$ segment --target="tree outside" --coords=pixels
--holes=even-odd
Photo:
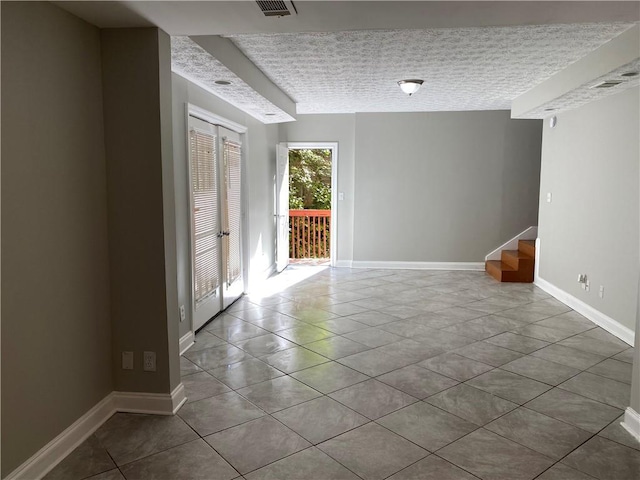
[[[321,149],[290,149],[289,154],[290,183],[289,188],[289,209],[308,209],[331,210],[331,150]]]

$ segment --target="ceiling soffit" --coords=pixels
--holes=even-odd
[[[266,124],[293,121],[293,117],[262,96],[219,61],[188,37],[171,37],[172,59],[172,71],[188,79],[213,94],[262,122]],[[231,85],[221,85],[214,83],[219,80],[231,81]]]

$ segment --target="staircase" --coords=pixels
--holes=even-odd
[[[518,240],[518,250],[502,250],[501,255],[501,260],[490,260],[486,261],[485,268],[486,272],[500,282],[509,282],[530,283],[534,281],[535,244],[535,240]]]

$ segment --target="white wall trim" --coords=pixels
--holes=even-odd
[[[438,270],[465,270],[482,271],[486,268],[484,262],[412,262],[400,261],[396,262],[392,261],[353,261],[351,267],[356,268],[396,269]]]
[[[539,237],[536,240],[535,245],[535,249],[534,272],[534,284],[536,284],[539,278],[540,257],[541,241]]]
[[[171,398],[172,414],[176,414],[178,411],[187,401],[186,390],[182,382],[181,381],[174,389],[171,393]]]
[[[173,415],[187,400],[184,387],[181,382],[170,394],[162,394],[131,392],[113,392],[114,407],[116,411],[120,412],[165,415]]]
[[[500,260],[502,250],[518,250],[518,240],[535,240],[537,237],[538,226],[530,226],[525,230],[506,242],[502,245],[491,252],[485,257],[485,261],[494,260]]]
[[[625,411],[624,418],[623,422],[621,423],[622,427],[630,433],[636,440],[640,442],[640,414],[634,411],[631,407],[627,407]]]
[[[223,127],[241,134],[246,133],[248,129],[247,127],[238,123],[232,121],[224,117],[215,114],[195,105],[188,103],[187,106],[188,114],[207,122]]]
[[[193,331],[189,331],[179,339],[179,347],[180,355],[183,355],[195,342],[195,337]]]
[[[629,328],[584,302],[540,277],[534,280],[534,284],[557,299],[610,333],[632,346],[634,343],[634,332]]]
[[[113,394],[111,393],[102,400],[20,466],[6,477],[5,480],[16,480],[20,479],[29,480],[38,479],[44,476],[93,433],[116,412],[113,407]]]
[[[187,400],[184,387],[181,382],[170,394],[160,394],[129,392],[111,392],[60,434],[7,476],[4,480],[29,480],[40,479],[49,472],[111,417],[116,412],[157,414],[164,415],[174,415]]]
[[[352,268],[352,264],[353,264],[352,260],[337,260],[335,266],[335,267],[340,268]]]

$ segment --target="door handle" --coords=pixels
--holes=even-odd
[[[222,238],[224,236],[224,232],[220,231],[221,232],[218,232],[216,236],[218,237],[216,238]]]

